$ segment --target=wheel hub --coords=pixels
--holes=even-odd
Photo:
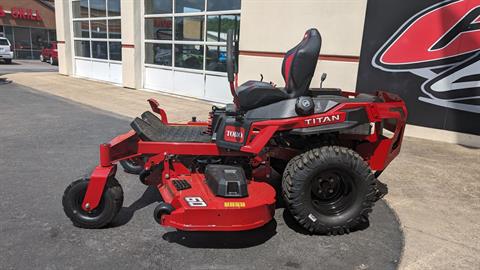
[[[333,215],[339,214],[351,205],[352,201],[354,188],[352,185],[348,175],[338,170],[323,171],[315,178],[311,181],[311,201],[314,208],[322,214]]]

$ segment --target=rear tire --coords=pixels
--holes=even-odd
[[[375,178],[367,163],[353,150],[338,146],[326,146],[308,151],[293,158],[288,164],[284,172],[282,183],[284,199],[290,212],[300,225],[312,233],[321,234],[330,234],[334,235],[348,233],[359,225],[368,221],[368,215],[371,211],[375,200]]]
[[[75,226],[82,228],[92,229],[104,227],[112,221],[121,209],[123,202],[123,191],[119,183],[114,177],[108,180],[99,204],[96,208],[89,212],[82,209],[81,205],[87,189],[89,180],[87,179],[82,179],[75,181],[68,186],[65,191],[62,200],[63,208],[65,213],[70,219]]]
[[[11,64],[12,63],[12,59],[5,59],[5,63],[7,64]]]

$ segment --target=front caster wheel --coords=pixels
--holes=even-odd
[[[119,162],[123,168],[125,172],[138,175],[139,174],[143,171],[144,167],[144,163],[145,163],[143,158],[133,158],[135,159],[122,160]]]
[[[161,224],[161,217],[165,214],[169,214],[174,210],[173,206],[167,203],[163,202],[162,202],[155,208],[154,213],[154,219],[155,219],[157,223]]]
[[[368,220],[368,215],[374,205],[376,191],[375,178],[368,165],[357,153],[348,148],[336,146],[327,146],[311,150],[293,158],[288,164],[285,170],[282,183],[284,199],[290,212],[300,225],[312,233],[337,235],[347,233]]]
[[[65,190],[62,200],[63,208],[65,213],[70,219],[75,226],[88,229],[101,228],[110,223],[121,209],[123,202],[123,191],[119,183],[114,177],[108,180],[98,207],[91,211],[84,211],[81,206],[87,189],[89,180],[87,179],[82,179],[72,182]]]

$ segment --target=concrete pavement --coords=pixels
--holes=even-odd
[[[37,60],[20,60],[14,59],[11,64],[6,64],[0,60],[0,75],[22,72],[51,72],[58,71],[58,66],[52,65],[48,63]]]
[[[170,121],[190,121],[192,116],[198,116],[198,120],[206,120],[208,116],[208,111],[213,107],[211,103],[206,102],[193,99],[181,98],[169,95],[123,88],[115,85],[64,76],[56,73],[41,73],[27,73],[9,74],[7,77],[16,83],[31,87],[41,91],[62,97],[77,102],[131,118],[139,115],[150,108],[146,99],[155,98],[160,102],[160,106],[166,110]]]
[[[406,137],[400,155],[381,176],[381,180],[388,184],[390,193],[386,196],[386,200],[400,217],[401,227],[406,236],[404,251],[400,266],[401,269],[475,269],[480,265],[480,194],[480,150],[463,147],[463,146]],[[204,120],[211,105],[206,102],[192,100],[135,90],[130,90],[102,83],[67,77],[52,73],[37,74],[17,74],[8,76],[15,82],[78,102],[130,117],[136,116],[148,108],[144,100],[150,97],[157,97],[171,119],[187,121],[193,114]]]

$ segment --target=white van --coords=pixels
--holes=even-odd
[[[13,56],[13,52],[12,50],[10,41],[6,38],[4,37],[0,37],[0,59],[1,59],[5,61],[5,63],[9,64],[12,62]]]

